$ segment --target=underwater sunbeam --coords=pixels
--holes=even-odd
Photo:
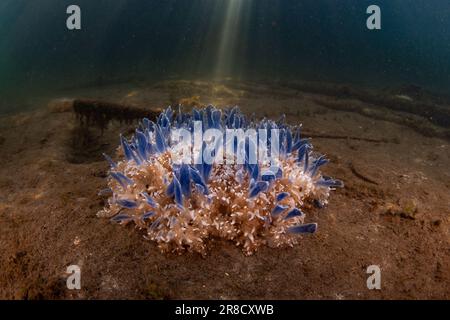
[[[219,41],[219,47],[217,57],[217,62],[215,70],[215,74],[216,78],[222,78],[230,76],[232,72],[232,67],[236,53],[237,42],[239,35],[239,31],[242,30],[243,24],[243,16],[251,0],[228,0],[225,9],[224,22]]]

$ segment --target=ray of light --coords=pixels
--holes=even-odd
[[[239,40],[239,38],[244,36],[245,25],[244,25],[246,10],[249,6],[251,0],[228,0],[225,6],[223,21],[223,25],[220,36],[215,73],[216,78],[222,78],[230,76],[232,72],[232,65],[234,61],[236,50]]]

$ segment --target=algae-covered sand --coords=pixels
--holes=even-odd
[[[49,102],[39,103],[33,111],[1,116],[0,121],[0,231],[0,298],[9,299],[53,298],[57,299],[110,298],[178,299],[183,298],[230,299],[339,299],[450,298],[450,237],[449,232],[450,188],[448,127],[408,110],[388,107],[395,99],[384,105],[347,93],[343,96],[330,91],[306,90],[304,86],[277,86],[258,83],[212,83],[196,81],[169,81],[148,85],[118,85],[67,91]],[[307,218],[319,223],[318,233],[304,237],[296,247],[284,249],[261,247],[254,255],[247,257],[230,242],[212,239],[206,257],[191,252],[180,255],[160,253],[155,244],[143,238],[144,234],[130,226],[124,228],[96,216],[106,200],[97,192],[105,187],[108,165],[102,158],[102,152],[114,152],[120,133],[133,132],[136,123],[111,121],[104,131],[94,125],[83,128],[70,107],[73,98],[92,98],[155,110],[179,102],[188,105],[214,104],[219,107],[238,104],[244,113],[277,118],[284,113],[289,123],[303,123],[304,135],[311,137],[315,149],[331,160],[322,173],[345,181],[345,187],[332,193],[328,207],[311,211]],[[67,290],[66,285],[66,267],[74,264],[81,267],[81,290]],[[381,290],[368,290],[366,269],[371,265],[381,266]]]

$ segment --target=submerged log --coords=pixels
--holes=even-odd
[[[105,129],[110,121],[115,120],[121,122],[130,123],[136,120],[140,120],[145,117],[152,119],[156,118],[160,112],[158,109],[150,109],[133,106],[129,106],[120,104],[97,100],[77,99],[73,101],[73,110],[77,116],[81,124],[89,126],[94,125],[99,127],[103,130]]]
[[[102,152],[110,153],[114,151],[110,145],[111,134],[105,131],[111,121],[117,121],[134,127],[134,122],[140,121],[145,117],[153,121],[159,115],[160,111],[155,108],[151,109],[98,100],[82,99],[77,99],[73,100],[67,99],[60,99],[53,102],[49,105],[51,112],[74,112],[78,121],[78,125],[73,128],[71,132],[70,141],[68,141],[68,149],[67,158],[70,163],[85,163],[102,160]],[[112,135],[117,134],[113,130]]]

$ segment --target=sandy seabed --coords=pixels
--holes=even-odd
[[[179,100],[187,104],[212,103],[220,107],[237,104],[245,112],[276,119],[284,112],[289,123],[303,123],[304,134],[311,137],[316,151],[327,155],[331,162],[321,171],[325,174],[344,181],[346,187],[332,193],[328,207],[307,213],[307,222],[319,222],[317,234],[304,236],[294,248],[278,249],[264,247],[248,258],[230,242],[211,239],[206,257],[193,253],[178,255],[160,253],[155,244],[143,238],[144,233],[129,226],[123,227],[97,217],[96,213],[104,206],[105,198],[98,195],[98,191],[105,188],[108,166],[101,156],[102,152],[113,153],[119,142],[119,133],[133,132],[135,124],[113,122],[102,132],[93,126],[88,133],[81,134],[77,117],[58,99],[33,111],[2,116],[0,120],[0,252],[0,298],[5,299],[257,299],[450,299],[450,170],[450,147],[448,139],[426,136],[409,126],[359,112],[341,110],[329,107],[329,101],[355,103],[364,108],[364,102],[347,100],[284,88],[275,89],[261,84],[224,85],[185,81],[172,81],[149,86],[118,85],[67,92],[67,98],[93,98],[158,109]],[[65,268],[73,264],[81,266],[81,290],[67,290]],[[366,268],[378,264],[381,268],[381,290],[368,290]],[[403,118],[402,113],[386,110],[381,113],[393,113],[392,119]]]

